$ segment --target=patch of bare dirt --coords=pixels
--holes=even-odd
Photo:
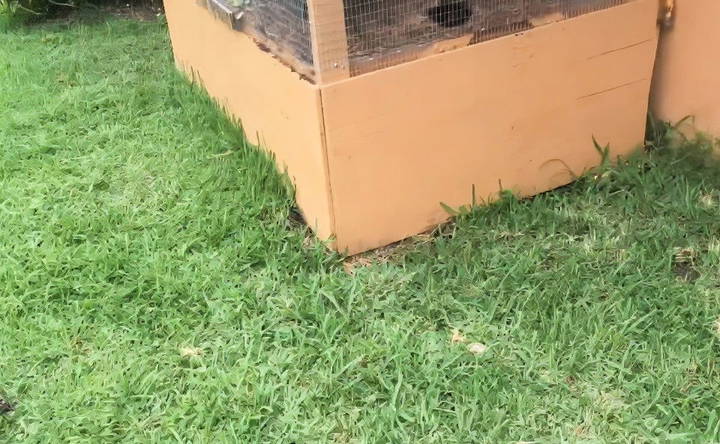
[[[157,19],[159,15],[163,13],[162,1],[157,1],[150,0],[146,1],[129,3],[125,2],[110,2],[101,8],[104,11],[114,16],[119,17],[142,21],[153,21]]]
[[[60,7],[54,8],[46,19],[30,23],[37,25],[51,23],[49,24],[70,25],[77,23],[90,23],[103,21],[109,16],[141,21],[155,21],[164,11],[161,0],[128,0],[124,1],[109,0],[95,4],[87,5],[80,7]]]

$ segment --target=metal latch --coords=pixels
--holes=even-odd
[[[675,0],[661,0],[661,6],[660,10],[661,16],[661,20],[662,24],[666,27],[670,27],[674,24],[675,8]]]

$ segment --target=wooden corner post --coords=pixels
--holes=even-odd
[[[350,74],[344,4],[344,0],[307,0],[311,32],[311,40],[316,82],[321,84],[349,78]]]

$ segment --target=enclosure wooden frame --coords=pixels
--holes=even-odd
[[[204,7],[190,0],[166,0],[166,12],[177,63],[241,122],[249,138],[274,154],[280,169],[287,171],[296,187],[298,204],[310,226],[335,249],[352,254],[382,246],[424,231],[448,219],[446,208],[495,200],[502,188],[527,196],[566,184],[601,160],[592,141],[609,146],[611,156],[627,154],[643,143],[647,106],[657,42],[658,0],[639,0],[512,35],[455,49],[351,78],[333,47],[321,52],[332,57],[334,72],[322,73],[321,81],[313,83],[261,48],[250,37],[223,24]],[[315,38],[337,26],[337,11],[330,0],[314,0],[310,12],[320,26]]]

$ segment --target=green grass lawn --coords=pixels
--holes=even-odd
[[[708,144],[687,144],[679,150],[661,149],[551,193],[521,202],[511,198],[469,214],[429,235],[355,262],[351,275],[341,256],[329,253],[294,219],[291,193],[265,157],[243,144],[242,135],[200,91],[189,86],[174,70],[166,30],[161,24],[113,20],[106,23],[40,26],[0,34],[0,399],[0,442],[126,442],[447,443],[534,441],[694,442],[720,439],[720,303],[720,169],[706,154]],[[482,354],[467,350],[475,342],[488,347]]]

